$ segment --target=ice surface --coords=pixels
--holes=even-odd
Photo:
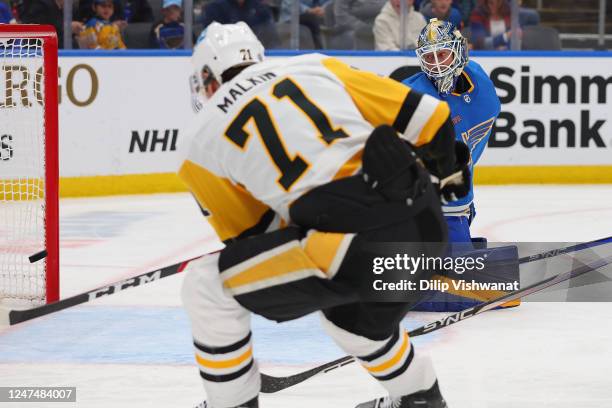
[[[189,328],[185,314],[180,307],[179,292],[182,276],[178,275],[0,331],[0,386],[77,386],[77,407],[191,407],[205,397],[192,358]],[[612,408],[612,389],[608,373],[612,363],[612,307],[610,303],[525,303],[519,308],[492,312],[414,340],[418,351],[431,353],[450,408],[543,408]],[[220,244],[188,194],[163,195],[114,197],[90,199],[67,199],[61,201],[61,292],[64,297],[220,248]],[[483,187],[477,188],[478,212],[473,235],[483,235],[494,241],[585,241],[612,235],[612,186],[525,186]],[[254,318],[255,352],[265,373],[289,374],[344,355],[321,331],[316,315],[281,325]],[[357,403],[380,395],[383,390],[354,363],[277,394],[262,396],[261,408],[321,407],[352,408]],[[404,323],[412,328],[438,318],[440,314],[414,313]],[[34,403],[10,403],[6,407],[36,408]],[[76,405],[55,403],[52,407],[72,407]]]

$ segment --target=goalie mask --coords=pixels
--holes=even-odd
[[[202,90],[215,79],[220,85],[223,81],[222,74],[231,68],[250,65],[264,60],[264,47],[246,23],[240,22],[233,24],[220,24],[214,21],[201,34],[194,49],[191,60],[195,72],[190,78],[190,86],[192,97],[192,106],[196,112],[202,108],[203,100]]]
[[[418,39],[416,52],[421,68],[430,80],[434,83],[440,94],[446,95],[452,92],[455,86],[457,79],[461,74],[468,61],[467,46],[467,42],[458,29],[451,23],[433,18],[421,32]]]

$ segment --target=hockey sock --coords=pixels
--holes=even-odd
[[[220,408],[235,407],[250,401],[258,395],[261,385],[260,375],[253,354],[250,327],[250,313],[245,309],[229,294],[225,291],[219,275],[218,262],[219,254],[214,254],[190,263],[183,282],[182,299],[191,321],[195,350],[195,357],[211,407]]]
[[[258,368],[252,352],[251,333],[248,336],[236,343],[227,346],[213,347],[194,342],[196,350],[196,359],[208,398],[213,407],[235,407],[252,399],[258,394],[261,382]]]
[[[416,355],[407,333],[399,326],[391,337],[382,341],[369,339],[349,332],[337,326],[323,316],[323,326],[339,346],[348,353],[356,357],[365,369],[388,391],[390,396],[394,398],[429,389],[436,382],[436,377],[432,362],[427,355]]]

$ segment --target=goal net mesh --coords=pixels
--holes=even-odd
[[[44,69],[43,40],[39,38],[21,38],[17,36],[10,38],[0,37],[0,128],[0,303],[20,303],[41,304],[45,302],[46,264],[45,259],[31,263],[29,257],[45,249],[45,162]]]

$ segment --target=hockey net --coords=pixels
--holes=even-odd
[[[54,29],[48,26],[30,25],[0,25],[0,131],[0,304],[21,305],[27,306],[53,302],[59,299],[58,203],[57,76],[57,39]]]

